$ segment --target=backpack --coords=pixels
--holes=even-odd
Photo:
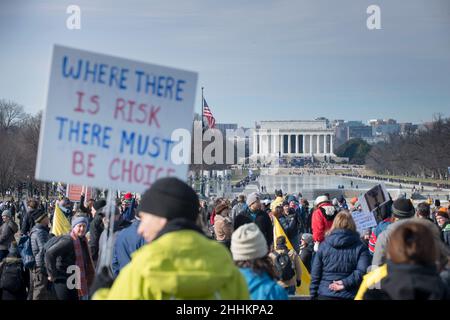
[[[4,262],[1,274],[0,283],[0,288],[8,291],[14,293],[18,292],[23,287],[24,281],[23,275],[23,271],[21,263],[8,263]]]
[[[282,281],[288,281],[292,279],[295,275],[295,272],[292,261],[289,256],[288,253],[284,252],[282,253],[274,252],[275,256],[275,267],[279,274]]]
[[[326,219],[326,220],[331,221],[334,219],[338,212],[334,206],[325,206],[319,208],[321,212]]]
[[[23,235],[20,239],[17,248],[19,252],[23,262],[24,268],[29,269],[33,268],[35,265],[35,258],[32,251],[31,241],[31,237],[26,235]]]

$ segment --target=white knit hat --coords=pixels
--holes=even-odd
[[[267,255],[268,251],[267,243],[265,238],[258,226],[254,223],[248,223],[250,224],[245,224],[240,227],[232,234],[231,243],[231,250],[234,261],[241,261],[252,260],[256,259],[261,258]]]
[[[314,200],[314,205],[316,205],[316,206],[321,203],[329,201],[329,198],[326,196],[325,195],[317,197],[315,201]]]

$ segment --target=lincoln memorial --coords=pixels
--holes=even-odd
[[[252,156],[258,158],[271,158],[279,156],[299,157],[324,156],[335,156],[333,152],[333,148],[334,130],[328,125],[326,120],[290,120],[288,121],[261,121],[254,130]]]

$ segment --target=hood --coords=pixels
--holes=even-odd
[[[276,285],[276,284],[269,276],[266,272],[264,272],[260,274],[255,273],[252,269],[248,268],[240,268],[241,273],[243,274],[246,279],[249,290],[249,292],[253,292],[257,290],[258,290],[258,288],[262,286],[266,286],[272,284],[272,285]],[[264,291],[268,292],[271,291],[264,287]]]
[[[382,282],[381,285],[384,291],[394,300],[440,300],[445,298],[445,286],[438,274],[436,268],[432,266],[424,266],[400,264],[394,264],[388,261],[387,265],[388,275]]]
[[[161,234],[158,239],[140,249],[146,252],[135,256],[144,259],[141,264],[144,268],[143,275],[151,285],[152,294],[158,299],[170,299],[174,297],[186,299],[216,299],[219,289],[226,286],[226,284],[235,281],[236,274],[240,274],[232,259],[231,254],[223,245],[207,238],[193,229],[175,231]]]
[[[327,237],[325,241],[333,247],[336,248],[344,248],[349,247],[360,241],[360,239],[359,234],[350,230],[346,229],[337,229],[333,231]]]

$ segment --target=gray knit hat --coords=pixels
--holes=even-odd
[[[303,233],[301,239],[308,243],[311,243],[313,241],[313,237],[312,234],[308,233]]]
[[[10,219],[12,216],[12,215],[10,211],[11,210],[4,210],[1,215],[2,217],[4,216],[8,216]]]
[[[259,195],[256,193],[250,193],[252,194],[248,195],[246,203],[248,207],[249,207],[258,200],[259,200]]]
[[[262,258],[267,255],[268,251],[267,243],[265,238],[258,226],[254,223],[248,223],[250,224],[245,224],[240,227],[232,234],[231,243],[231,250],[234,261],[244,261],[257,259]]]
[[[77,217],[73,217],[71,223],[71,227],[73,230],[76,226],[77,225],[82,223],[86,225],[86,229],[89,225],[89,222],[87,218],[83,216],[75,216]]]

